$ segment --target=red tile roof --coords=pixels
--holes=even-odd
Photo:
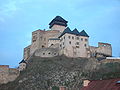
[[[120,90],[120,82],[118,85],[117,81],[120,81],[120,78],[118,78],[116,79],[102,80],[94,80],[90,82],[88,86],[82,88],[81,90]]]

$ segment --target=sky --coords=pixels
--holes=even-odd
[[[88,34],[90,36],[89,43],[92,46],[97,46],[98,42],[103,42],[110,43],[112,44],[113,56],[117,57],[120,56],[120,0],[63,0],[14,0],[0,0],[0,65],[9,65],[13,68],[18,66],[18,64],[23,58],[23,48],[31,44],[31,36],[32,32],[38,29],[49,29],[49,23],[54,17],[58,15],[63,17],[64,19],[68,21],[68,25],[72,31],[75,27],[76,28],[80,31],[85,30]]]

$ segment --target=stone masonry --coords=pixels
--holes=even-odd
[[[112,48],[111,44],[107,43],[98,42],[98,47],[90,46],[89,43],[89,37],[87,33],[83,30],[80,32],[75,28],[73,31],[68,27],[67,26],[68,21],[67,21],[60,16],[57,16],[49,23],[50,27],[49,25],[50,30],[40,30],[40,29],[33,32],[32,33],[32,41],[31,45],[30,45],[25,48],[24,49],[24,60],[26,60],[31,56],[33,55],[43,57],[53,57],[58,55],[62,55],[63,54],[69,57],[88,57],[86,58],[93,57],[111,57],[112,55]]]

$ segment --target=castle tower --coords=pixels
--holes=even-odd
[[[52,30],[57,30],[61,32],[63,32],[67,26],[68,21],[67,21],[60,16],[56,16],[49,24],[50,26],[48,27]]]

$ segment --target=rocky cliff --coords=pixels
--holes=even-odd
[[[110,62],[106,63],[96,60],[98,59],[92,58],[88,58],[90,59],[84,58],[70,58],[63,56],[59,56],[50,58],[46,58],[34,57],[34,56],[30,58],[26,69],[20,73],[20,76],[14,81],[7,84],[3,85],[0,86],[0,90],[48,90],[49,87],[58,86],[65,86],[71,89],[72,90],[80,90],[81,86],[82,88],[82,83],[83,79],[104,79],[115,78],[120,77],[120,62]]]

